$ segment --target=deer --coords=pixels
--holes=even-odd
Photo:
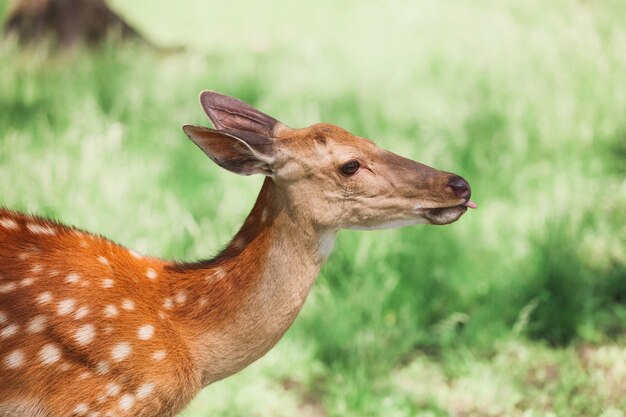
[[[184,408],[203,387],[240,371],[272,349],[295,320],[321,268],[332,251],[337,233],[343,229],[371,230],[421,224],[444,225],[457,221],[469,208],[476,208],[468,182],[459,176],[404,158],[334,125],[322,123],[299,129],[291,128],[238,99],[207,90],[200,94],[200,104],[215,128],[184,124],[183,131],[216,165],[239,175],[259,174],[266,176],[253,208],[238,232],[219,254],[211,259],[191,262],[170,261],[143,255],[105,238],[41,217],[0,208],[0,417],[105,417],[172,416]]]

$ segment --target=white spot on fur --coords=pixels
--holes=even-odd
[[[19,325],[15,324],[11,324],[6,327],[0,332],[0,338],[6,339],[14,335],[18,332],[19,328]]]
[[[58,315],[66,315],[70,313],[74,310],[75,304],[76,303],[75,299],[69,298],[59,302],[57,306],[57,311]]]
[[[65,282],[69,284],[73,284],[78,282],[80,278],[80,277],[78,274],[74,273],[69,273],[65,279]]]
[[[130,255],[138,259],[141,259],[142,257],[142,255],[141,255],[137,252],[133,250],[129,250]]]
[[[43,292],[45,293],[41,293],[37,298],[37,303],[40,304],[45,304],[49,303],[52,299],[53,298],[50,292]]]
[[[5,313],[2,311],[0,311],[0,323],[3,323],[7,321],[7,317],[6,313]]]
[[[100,416],[100,412],[98,411],[92,411],[94,412],[90,412],[87,416],[88,417],[98,417]]]
[[[24,360],[24,355],[22,351],[20,350],[16,350],[10,353],[11,354],[6,355],[3,361],[5,365],[6,368],[11,369],[15,369],[19,367],[23,364]]]
[[[74,413],[78,415],[84,415],[87,413],[89,409],[87,405],[83,403],[82,403],[80,404],[79,404],[74,408],[73,413]]]
[[[50,343],[43,346],[39,353],[39,358],[43,364],[48,365],[55,363],[60,360],[61,356],[61,352],[59,348],[55,345]]]
[[[185,292],[181,291],[176,295],[175,300],[177,304],[181,304],[181,305],[185,303],[187,299],[187,296]]]
[[[133,396],[129,394],[125,394],[120,398],[119,402],[119,406],[121,410],[126,411],[130,409],[133,405],[135,401]]]
[[[117,362],[122,361],[127,358],[130,354],[132,350],[130,344],[126,343],[119,343],[112,348],[111,353],[113,360]]]
[[[75,319],[78,320],[82,319],[88,315],[90,310],[89,307],[85,306],[82,306],[78,308],[75,313],[74,316]]]
[[[200,307],[204,307],[208,302],[208,301],[206,297],[200,297],[198,300],[198,304]]]
[[[173,302],[171,298],[168,297],[164,299],[163,307],[166,309],[171,309],[173,306]]]
[[[152,355],[152,359],[156,361],[160,361],[164,359],[166,357],[167,353],[165,350],[157,350],[159,351],[155,351]]]
[[[46,326],[46,321],[47,321],[46,317],[42,315],[38,315],[31,319],[28,325],[27,326],[27,331],[30,333],[38,333],[44,330]]]
[[[140,400],[147,398],[153,391],[155,387],[155,383],[146,383],[142,385],[137,389],[136,397]]]
[[[102,280],[102,287],[106,289],[111,288],[113,287],[114,283],[114,282],[112,279],[108,278]]]
[[[109,265],[109,261],[106,257],[99,255],[98,257],[98,261],[104,265],[108,266]]]
[[[135,304],[132,300],[128,299],[126,299],[122,301],[122,308],[128,311],[131,311],[135,309]]]
[[[48,226],[45,226],[33,223],[28,223],[26,226],[29,231],[34,234],[47,235],[53,235],[56,233],[54,229]]]
[[[79,380],[83,380],[87,379],[91,377],[91,372],[87,371],[83,371],[78,377]]]
[[[268,209],[266,208],[264,208],[262,212],[261,222],[264,223],[266,222],[268,214]]]
[[[1,284],[0,285],[0,293],[7,293],[11,292],[15,290],[17,286],[16,285],[14,282],[7,282],[9,283]]]
[[[118,383],[111,382],[106,385],[106,392],[107,396],[118,396],[121,391],[121,387]]]
[[[107,305],[104,309],[104,313],[105,317],[112,317],[117,316],[119,312],[116,306],[112,305]]]
[[[78,344],[82,345],[86,345],[90,343],[94,340],[95,336],[95,328],[93,324],[86,324],[79,327],[75,332],[74,337]]]
[[[12,219],[8,218],[4,217],[6,218],[0,218],[0,226],[1,226],[9,230],[15,230],[19,228],[18,224]]]
[[[154,327],[151,325],[146,324],[138,328],[138,338],[142,340],[148,340],[153,337],[154,331]]]
[[[43,269],[41,265],[39,264],[35,264],[31,267],[31,271],[36,274],[40,273]]]
[[[152,279],[153,279],[157,278],[157,274],[155,270],[151,268],[148,268],[146,272],[146,274],[147,278]]]
[[[32,285],[34,283],[35,279],[30,277],[26,277],[28,278],[25,278],[20,281],[20,285],[24,287]]]

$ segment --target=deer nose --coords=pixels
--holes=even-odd
[[[463,178],[459,176],[454,176],[449,180],[448,185],[457,197],[462,198],[469,200],[471,194],[471,190],[470,186],[467,181]]]

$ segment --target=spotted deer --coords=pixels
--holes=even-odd
[[[240,371],[272,348],[295,320],[322,265],[330,254],[339,229],[378,229],[422,223],[441,225],[456,221],[467,209],[477,207],[470,199],[470,187],[464,178],[426,166],[377,147],[374,143],[330,124],[319,124],[294,130],[237,99],[205,90],[200,97],[201,105],[216,129],[185,124],[183,131],[216,164],[239,175],[261,174],[266,177],[252,211],[232,241],[213,259],[190,263],[168,261],[141,255],[107,239],[45,219],[2,209],[0,213],[0,416],[39,417],[86,416],[90,417],[171,416],[179,411],[205,386]]]

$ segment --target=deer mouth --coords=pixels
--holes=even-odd
[[[468,200],[460,205],[427,209],[423,209],[423,215],[431,224],[438,225],[444,225],[452,223],[458,220],[467,210],[469,208],[475,209],[477,206],[472,200]]]

